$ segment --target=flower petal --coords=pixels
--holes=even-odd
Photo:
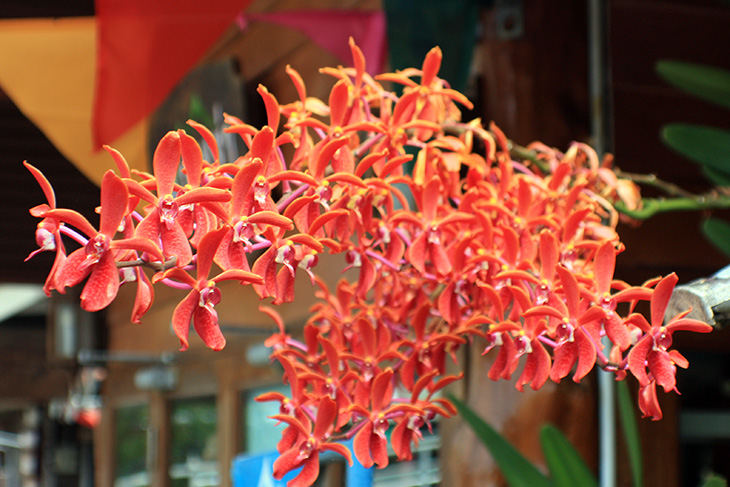
[[[117,294],[119,287],[119,272],[113,257],[112,252],[106,251],[101,256],[99,261],[92,268],[89,279],[84,287],[80,297],[82,309],[91,312],[98,311],[106,307],[113,301]]]
[[[575,342],[578,350],[578,365],[572,380],[578,382],[592,370],[595,364],[597,355],[596,347],[593,341],[585,330],[581,327],[574,331]]]
[[[372,424],[369,420],[368,423],[358,431],[354,438],[353,445],[355,456],[362,466],[367,469],[373,466],[374,462],[370,452],[370,438],[373,434],[372,428]]]
[[[629,352],[627,359],[629,369],[639,382],[642,387],[645,387],[650,381],[646,371],[646,361],[647,355],[653,344],[653,339],[651,335],[647,334],[636,344],[632,348]]]
[[[650,302],[651,314],[651,325],[654,327],[662,326],[664,319],[665,312],[675,286],[678,281],[678,277],[674,272],[661,280],[656,286]]]
[[[172,192],[180,161],[180,139],[177,132],[170,131],[160,141],[153,155],[153,169],[157,185],[157,195],[160,199],[165,195],[172,194]]]
[[[126,184],[112,170],[108,170],[103,177],[101,185],[101,201],[100,232],[110,237],[113,237],[127,211],[128,199],[129,198]]]
[[[176,307],[173,313],[172,322],[173,331],[180,340],[181,344],[180,350],[183,351],[188,348],[188,338],[190,322],[195,310],[198,305],[199,293],[197,290],[192,290]]]
[[[193,314],[193,321],[196,332],[208,347],[215,351],[222,350],[225,346],[226,340],[221,331],[218,321],[218,317],[216,312],[205,307],[197,306]]]

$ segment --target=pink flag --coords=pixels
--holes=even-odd
[[[238,18],[239,26],[244,30],[248,21],[257,21],[274,23],[295,29],[308,36],[311,40],[336,56],[344,64],[351,65],[352,59],[348,43],[349,37],[353,38],[365,57],[369,73],[375,73],[383,71],[387,47],[386,40],[386,19],[383,11],[344,10],[304,10],[302,11],[287,11],[251,14],[241,14]]]

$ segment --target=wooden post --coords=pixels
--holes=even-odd
[[[163,393],[155,391],[150,393],[150,422],[148,446],[148,466],[151,477],[151,484],[157,487],[169,487],[170,483],[169,481],[170,427],[170,408],[167,400]]]
[[[240,451],[242,434],[241,401],[241,394],[237,386],[237,379],[238,372],[236,364],[240,367],[240,356],[235,356],[217,363],[218,380],[217,407],[218,418],[217,425],[218,456],[221,487],[232,487],[230,471],[234,457]]]

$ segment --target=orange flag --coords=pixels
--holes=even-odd
[[[116,167],[111,157],[104,151],[98,151],[92,145],[91,127],[96,58],[96,21],[91,18],[0,20],[0,85],[17,106],[46,136],[64,156],[92,181],[99,184],[103,174],[107,169]],[[148,170],[147,145],[147,120],[139,117],[133,127],[110,145],[123,153],[133,168]]]

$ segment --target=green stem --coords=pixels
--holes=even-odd
[[[622,201],[616,202],[615,207],[618,211],[632,218],[643,220],[647,219],[659,213],[674,211],[699,211],[706,210],[730,208],[730,197],[722,195],[700,196],[689,197],[663,198],[646,198],[642,199],[642,208],[634,210],[628,209]]]

